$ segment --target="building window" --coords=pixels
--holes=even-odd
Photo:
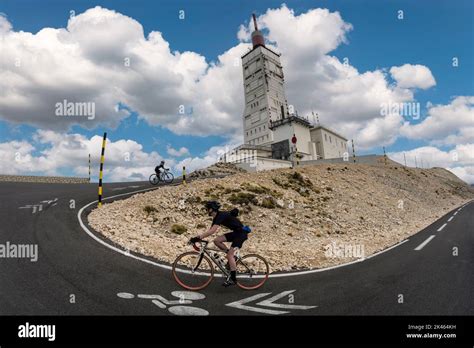
[[[327,141],[327,134],[324,134],[325,138],[325,141]]]
[[[330,143],[332,143],[332,140],[330,135],[329,138]]]

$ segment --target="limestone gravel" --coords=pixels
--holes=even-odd
[[[474,190],[450,172],[442,168],[422,169],[407,168],[395,165],[385,166],[374,166],[357,164],[308,165],[297,169],[283,169],[254,173],[235,172],[231,175],[223,178],[208,178],[194,181],[185,185],[163,187],[154,191],[134,195],[128,199],[115,201],[91,212],[88,217],[91,227],[111,240],[131,250],[169,263],[173,262],[177,255],[190,248],[186,243],[188,239],[209,227],[212,219],[205,214],[203,207],[204,200],[218,199],[227,211],[238,206],[242,222],[252,227],[252,231],[242,250],[242,254],[256,252],[267,258],[273,271],[283,271],[319,268],[347,262],[382,250],[403,240],[422,229],[455,207],[474,198]],[[174,224],[185,226],[188,231],[179,235],[171,232]],[[157,209],[144,209],[147,205]]]

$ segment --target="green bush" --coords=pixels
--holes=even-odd
[[[186,199],[186,202],[191,204],[196,203],[201,203],[202,201],[201,197],[197,196],[196,197],[192,196]]]
[[[272,178],[273,182],[277,185],[281,187],[286,189],[290,187],[291,186],[287,183],[282,182],[282,181],[277,178]]]
[[[184,226],[179,224],[173,224],[171,228],[171,232],[176,234],[180,235],[186,232],[187,230],[188,229]]]
[[[147,215],[151,214],[152,212],[156,212],[158,211],[155,207],[148,205],[143,208],[143,210],[146,214],[147,212]]]
[[[262,201],[261,206],[265,208],[272,209],[274,209],[276,207],[274,199],[271,197],[265,197]]]
[[[244,184],[242,184],[241,187],[248,191],[258,194],[262,194],[270,192],[270,189],[266,187],[261,185],[257,185],[246,183]]]
[[[241,193],[233,194],[229,197],[229,201],[234,204],[245,205],[252,204],[250,203],[256,204],[257,202],[255,195],[250,193],[240,192]]]
[[[294,181],[298,182],[302,185],[306,183],[305,182],[304,178],[301,173],[300,173],[296,171],[289,175],[289,178],[293,180]]]

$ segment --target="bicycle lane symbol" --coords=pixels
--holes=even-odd
[[[170,294],[179,300],[168,300],[160,295],[150,294],[139,294],[135,296],[134,294],[123,292],[117,293],[117,297],[124,299],[136,299],[134,298],[150,300],[152,303],[161,309],[168,309],[169,312],[175,315],[188,316],[205,316],[209,315],[209,312],[201,308],[190,306],[184,306],[193,303],[193,301],[201,300],[205,298],[205,295],[196,292],[186,291],[174,291]]]

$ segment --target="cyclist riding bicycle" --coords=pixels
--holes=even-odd
[[[161,170],[161,169],[165,170],[164,166],[165,162],[166,161],[162,160],[159,165],[155,167],[155,172],[159,179],[160,176]]]
[[[221,225],[226,227],[233,231],[217,237],[213,241],[216,246],[227,253],[227,258],[230,269],[230,277],[222,285],[226,287],[236,284],[236,261],[234,257],[236,249],[240,249],[244,242],[248,238],[247,233],[243,230],[244,226],[236,216],[230,212],[226,212],[220,211],[220,203],[213,201],[208,201],[205,206],[209,216],[213,217],[212,224],[208,231],[190,239],[190,242],[195,243],[203,239],[216,233]],[[224,242],[231,242],[231,248],[227,248]]]

